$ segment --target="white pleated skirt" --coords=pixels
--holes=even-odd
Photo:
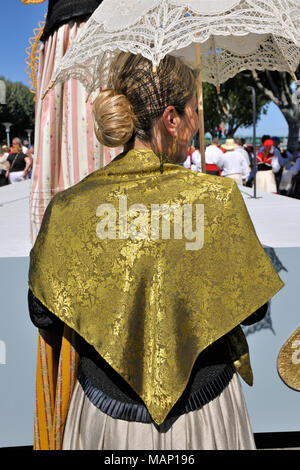
[[[228,385],[219,396],[198,410],[187,413],[179,417],[166,433],[159,433],[152,423],[129,422],[124,420],[115,419],[104,413],[92,404],[83,392],[81,385],[77,381],[71,400],[64,432],[62,450],[69,450],[256,450],[255,443],[239,379],[236,372]]]
[[[269,170],[265,171],[258,171],[256,175],[256,186],[258,190],[269,193],[277,193],[277,189],[275,176],[272,170]]]
[[[242,187],[243,183],[243,178],[241,174],[230,174],[225,176],[228,177],[232,179],[234,179],[237,184],[237,185],[241,185]]]

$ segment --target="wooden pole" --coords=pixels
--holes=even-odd
[[[200,150],[201,156],[201,171],[206,174],[205,153],[205,140],[204,135],[205,137],[204,126],[204,118],[203,95],[202,77],[201,68],[201,52],[199,43],[195,43],[196,61],[196,66],[198,70],[199,68],[199,73],[197,79],[197,89],[198,107],[199,129]]]
[[[256,91],[254,87],[248,85],[247,89],[252,92],[253,115],[253,159],[252,166],[253,172],[254,186],[253,184],[254,190],[254,198],[257,198],[257,168],[256,147],[256,123],[257,119],[256,114]]]

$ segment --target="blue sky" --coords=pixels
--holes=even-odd
[[[13,81],[20,81],[26,84],[26,77],[25,69],[26,65],[24,61],[26,57],[25,49],[29,46],[28,39],[33,36],[33,29],[37,28],[39,21],[42,21],[47,10],[48,0],[40,5],[23,5],[20,0],[0,0],[1,25],[0,30],[0,61],[1,67],[0,74]],[[286,136],[288,129],[286,122],[280,111],[272,102],[269,106],[267,115],[262,117],[257,126],[257,135],[260,136],[264,134]],[[250,135],[253,129],[248,129],[240,129],[236,134],[241,136]]]
[[[281,136],[283,137],[288,135],[288,127],[286,121],[278,107],[273,103],[269,103],[268,110],[267,114],[262,116],[260,120],[257,124],[257,136],[261,136],[267,134],[273,136]],[[238,136],[246,136],[252,133],[252,127],[247,129],[239,129],[236,134]]]
[[[39,21],[42,21],[47,10],[48,0],[40,5],[23,5],[20,0],[0,0],[0,13],[1,17],[0,38],[0,63],[1,65],[0,74],[13,81],[20,81],[26,84],[26,78],[25,69],[26,65],[24,61],[26,57],[25,49],[29,46],[28,38],[33,37],[33,29],[37,28]]]

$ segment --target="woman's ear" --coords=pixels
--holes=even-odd
[[[164,125],[167,132],[173,137],[177,135],[180,119],[176,110],[173,106],[168,106],[164,111],[163,115],[162,116],[162,121]]]

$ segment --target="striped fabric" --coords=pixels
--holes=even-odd
[[[36,101],[36,122],[35,127],[34,160],[31,183],[30,210],[30,233],[32,245],[35,243],[46,207],[55,194],[77,183],[87,175],[109,163],[119,151],[119,149],[111,150],[100,145],[94,136],[91,103],[86,103],[86,94],[82,85],[74,80],[58,85],[49,92],[42,102],[41,95],[48,85],[54,70],[81,26],[72,22],[60,27],[41,48]],[[59,339],[57,333],[54,338],[50,333],[39,333],[36,379],[36,402],[34,426],[34,450],[52,450],[61,449],[64,427],[70,400],[76,382],[78,361],[77,353],[74,347],[76,343],[76,334],[65,325],[63,334]]]
[[[72,186],[89,174],[109,163],[114,156],[118,153],[118,149],[109,149],[100,145],[94,134],[93,127],[93,121],[90,102],[86,103],[86,93],[84,88],[77,80],[71,80],[63,84],[59,84],[50,91],[42,101],[40,97],[49,84],[54,70],[65,53],[71,41],[75,38],[80,27],[75,23],[69,23],[59,28],[41,48],[36,101],[36,111],[34,156],[30,205],[31,227],[31,241],[34,242],[38,233],[45,209],[54,195],[58,192]]]
[[[34,428],[34,450],[61,450],[65,422],[73,390],[76,383],[78,360],[78,356],[73,346],[76,344],[76,333],[65,325],[62,338],[58,338],[58,335],[50,332],[44,332],[42,336],[39,332],[38,343],[37,372],[36,377],[36,398]]]
[[[76,333],[65,325],[62,341],[61,351],[59,361],[57,386],[56,391],[56,400],[54,417],[53,421],[52,438],[52,447],[55,451],[61,449],[64,430],[66,420],[72,395],[76,382],[78,363],[78,356],[73,346],[76,341]]]

